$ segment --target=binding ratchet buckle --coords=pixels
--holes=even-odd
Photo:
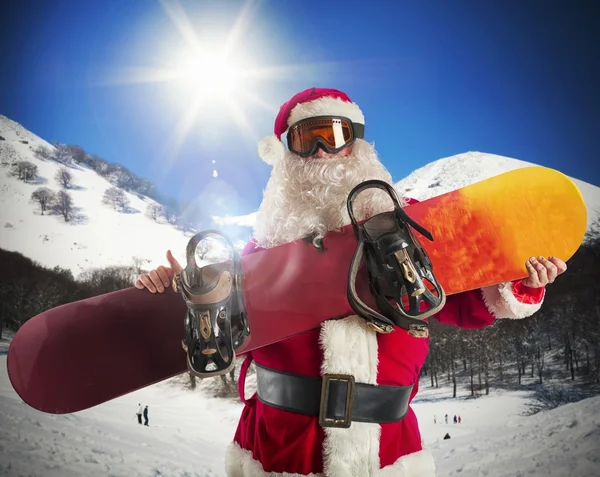
[[[347,202],[348,211],[358,242],[350,267],[347,292],[349,302],[356,313],[367,320],[370,327],[378,332],[387,333],[392,331],[394,325],[405,329],[411,336],[425,338],[429,336],[428,324],[423,320],[439,312],[445,304],[446,296],[443,289],[434,276],[430,259],[411,229],[415,229],[429,240],[433,241],[432,234],[410,218],[401,206],[396,192],[392,186],[380,180],[369,180],[358,185],[350,192]],[[359,193],[374,188],[387,192],[394,204],[394,210],[376,215],[359,224],[354,215],[353,202]],[[364,255],[369,286],[377,306],[381,312],[374,310],[362,301],[356,291],[356,279]]]
[[[188,308],[185,319],[185,339],[181,342],[187,354],[188,369],[199,377],[217,376],[231,371],[235,365],[235,349],[239,348],[250,332],[243,304],[241,291],[242,279],[240,258],[229,240],[217,231],[207,230],[198,233],[191,238],[187,246],[187,266],[175,276],[173,286],[176,291],[180,292]],[[217,242],[228,246],[230,259],[222,262],[200,266],[196,263],[196,250],[199,243],[210,237],[218,237],[225,240]]]

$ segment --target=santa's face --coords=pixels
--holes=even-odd
[[[309,236],[321,237],[328,231],[337,229],[350,223],[346,202],[350,191],[357,185],[369,179],[378,179],[391,183],[391,176],[379,160],[373,146],[361,139],[357,139],[353,144],[333,154],[326,152],[319,148],[314,155],[306,159],[287,151],[282,160],[275,164],[265,191],[263,201],[258,212],[255,227],[255,238],[260,246],[271,247]],[[360,219],[392,208],[392,200],[379,190],[369,190],[360,194],[354,205],[355,215]]]

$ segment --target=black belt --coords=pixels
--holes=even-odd
[[[336,427],[349,428],[352,422],[387,423],[396,422],[402,419],[408,411],[408,405],[413,386],[385,386],[356,383],[352,375],[326,374],[319,378],[298,375],[275,370],[256,364],[258,399],[265,404],[291,412],[319,417],[319,424],[323,427]]]

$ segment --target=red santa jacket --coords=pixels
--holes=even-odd
[[[263,404],[255,394],[247,400],[244,396],[245,373],[252,359],[265,367],[306,376],[318,377],[325,373],[351,374],[359,382],[376,385],[414,385],[410,400],[417,394],[420,372],[428,352],[429,339],[410,337],[405,330],[398,328],[390,334],[379,334],[367,327],[364,320],[357,316],[324,322],[319,329],[255,350],[245,361],[240,378],[240,395],[245,405],[232,443],[227,451],[226,468],[228,477],[340,476],[420,477],[436,475],[431,454],[423,447],[416,416],[411,408],[401,421],[384,424],[353,422],[349,429],[321,428],[316,417],[289,412]],[[449,296],[446,305],[435,317],[442,323],[467,328],[480,328],[490,325],[498,318],[522,318],[531,315],[541,307],[545,289],[530,289],[518,281]],[[252,242],[243,253],[251,253],[256,250]]]

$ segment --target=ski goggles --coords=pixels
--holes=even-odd
[[[287,142],[289,151],[301,157],[306,158],[316,153],[319,146],[329,153],[337,153],[342,149],[354,143],[357,138],[364,139],[364,124],[354,123],[348,118],[336,116],[318,116],[305,119],[297,122],[290,127],[287,134]]]

